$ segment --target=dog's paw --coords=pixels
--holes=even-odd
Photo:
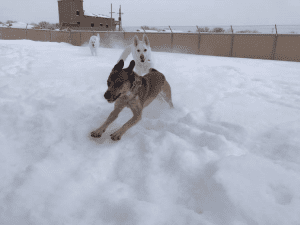
[[[117,141],[121,139],[122,133],[120,131],[116,131],[116,132],[110,135],[112,140],[115,141]]]
[[[91,131],[91,136],[95,138],[100,138],[101,136],[105,131],[106,130],[96,130],[92,132]]]

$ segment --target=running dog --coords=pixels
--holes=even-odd
[[[143,109],[147,106],[160,94],[167,103],[173,108],[173,105],[171,95],[171,88],[164,75],[156,70],[151,68],[149,73],[144,76],[137,75],[133,70],[135,66],[135,61],[132,59],[128,68],[123,69],[124,65],[124,61],[120,60],[113,68],[108,78],[107,83],[108,88],[103,97],[110,103],[115,102],[114,109],[101,127],[91,133],[91,136],[95,138],[100,138],[110,124],[117,118],[119,113],[126,107],[130,108],[134,116],[118,130],[111,135],[111,139],[115,141],[120,140],[122,136],[125,132],[139,121],[141,120]]]
[[[91,51],[92,56],[93,55],[96,55],[97,57],[97,49],[99,48],[100,44],[100,37],[98,33],[97,36],[91,36],[89,42],[89,47]]]
[[[143,37],[142,41],[139,41],[139,39],[137,35],[134,36],[133,43],[126,48],[123,52],[118,61],[118,63],[121,59],[124,61],[126,60],[130,53],[131,53],[136,64],[135,69],[134,71],[140,76],[149,73],[151,67],[152,69],[153,67],[153,63],[151,57],[151,52],[150,43],[148,38],[146,34],[144,34]]]

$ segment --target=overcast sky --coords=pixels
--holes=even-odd
[[[113,11],[118,12],[119,6],[122,5],[122,12],[125,12],[122,16],[123,26],[140,26],[144,25],[153,26],[192,26],[243,25],[295,25],[300,24],[300,0],[204,0],[128,0],[124,1],[118,0],[84,0],[84,10],[89,12],[110,15],[110,4],[113,3]],[[57,0],[1,0],[0,9],[0,21],[5,22],[8,20],[14,20],[27,23],[45,21],[55,23],[59,21],[58,14],[58,5]],[[117,19],[118,15],[115,12],[112,16]]]

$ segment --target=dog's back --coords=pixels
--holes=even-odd
[[[139,91],[139,97],[142,105],[145,107],[155,98],[156,98],[158,94],[162,91],[164,84],[165,86],[166,80],[166,79],[164,75],[156,70],[151,68],[149,73],[143,76],[142,79],[142,85]]]

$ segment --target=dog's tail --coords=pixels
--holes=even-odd
[[[129,45],[123,52],[117,62],[118,62],[122,59],[124,61],[125,61],[131,52],[131,45]]]

